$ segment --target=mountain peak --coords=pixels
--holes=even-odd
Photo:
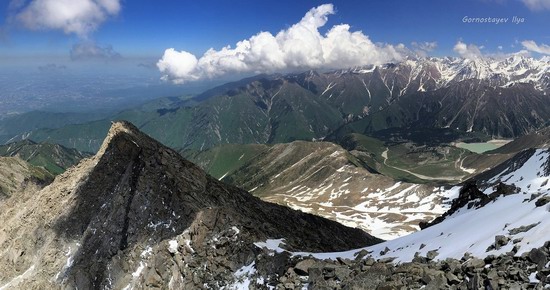
[[[103,155],[109,146],[118,136],[125,135],[129,137],[134,141],[139,140],[147,139],[146,135],[139,131],[137,127],[131,123],[123,120],[113,121],[112,120],[112,124],[108,132],[106,137],[103,142],[97,155]]]
[[[208,288],[219,288],[217,280],[223,276],[229,282],[238,268],[251,263],[273,263],[268,259],[256,260],[261,249],[255,243],[273,239],[284,239],[287,250],[334,251],[355,248],[381,241],[360,230],[346,227],[332,221],[262,201],[243,190],[223,183],[208,175],[197,166],[143,133],[129,122],[118,121],[113,123],[100,151],[94,158],[87,159],[58,177],[52,184],[41,191],[14,197],[13,203],[18,204],[25,219],[13,219],[13,213],[0,205],[0,219],[5,221],[0,228],[10,239],[0,239],[0,247],[21,249],[23,256],[18,259],[18,266],[0,270],[7,278],[0,278],[0,285],[28,270],[32,279],[19,278],[15,280],[23,288],[75,288],[86,289],[111,287],[118,288],[149,288],[153,275],[159,285],[177,284],[180,289],[198,288],[208,284]],[[12,253],[0,254],[0,265],[9,265]],[[209,264],[207,272],[202,265]]]

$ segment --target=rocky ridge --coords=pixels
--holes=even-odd
[[[126,122],[115,122],[98,153],[58,176],[54,182],[39,192],[27,191],[8,200],[11,205],[0,203],[0,244],[3,250],[0,254],[0,287],[34,289],[54,288],[75,289],[178,289],[221,288],[235,282],[238,270],[251,263],[267,268],[262,285],[273,284],[281,269],[272,267],[274,256],[265,255],[255,242],[284,237],[287,249],[316,252],[337,251],[369,245],[381,241],[359,230],[345,227],[335,222],[262,201],[242,190],[219,182],[169,148],[163,146]]]

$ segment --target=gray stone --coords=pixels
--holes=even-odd
[[[534,223],[529,225],[526,225],[515,228],[509,230],[509,234],[511,235],[515,235],[519,233],[526,232],[528,231],[539,224],[541,223],[539,221],[538,223]]]
[[[388,247],[384,247],[386,248],[380,252],[380,256],[382,256],[388,253],[390,250]]]
[[[439,254],[437,250],[432,250],[427,252],[426,257],[428,260],[432,260]]]
[[[541,270],[545,265],[548,261],[547,257],[541,250],[534,248],[529,252],[528,257],[529,260],[534,263],[537,264],[537,270]]]
[[[341,281],[342,281],[348,278],[352,272],[348,267],[336,267],[334,273],[335,271],[335,278]]]
[[[335,273],[335,268],[331,266],[326,266],[328,267],[324,267],[322,271],[323,275],[323,276],[325,279],[329,279],[334,278],[336,274]]]
[[[388,258],[383,258],[378,260],[379,263],[389,263],[393,262],[394,259],[395,261],[395,257],[386,257]]]
[[[430,268],[424,268],[424,272],[422,277],[422,281],[426,284],[430,284],[434,279],[437,279],[446,281],[445,274],[444,272]]]
[[[295,273],[301,276],[307,276],[309,273],[309,268],[311,268],[315,266],[318,262],[312,259],[307,259],[297,263],[294,268]]]
[[[308,270],[309,276],[308,280],[310,283],[314,283],[323,279],[323,273],[322,269],[318,268],[309,268]]]
[[[508,243],[510,239],[507,237],[503,235],[499,235],[495,236],[495,241],[494,246],[496,250],[498,250],[503,246],[504,246]]]
[[[453,285],[459,284],[461,281],[457,276],[450,272],[444,273],[447,280],[448,284]]]
[[[404,263],[406,264],[399,265],[394,271],[394,273],[404,273],[410,275],[421,277],[424,273],[424,267],[417,263]]]
[[[447,283],[446,278],[442,275],[437,275],[431,279],[423,289],[428,290],[433,290],[446,289],[443,287],[447,285]]]
[[[477,258],[471,258],[465,262],[463,266],[463,268],[470,271],[481,268],[485,266],[485,261]]]
[[[364,259],[364,264],[367,266],[371,266],[375,264],[376,262],[376,260],[371,257],[367,258],[365,261]]]

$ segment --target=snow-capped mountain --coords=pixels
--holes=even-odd
[[[428,58],[408,59],[400,63],[394,64],[388,64],[376,67],[370,67],[370,70],[362,69],[354,69],[353,72],[364,73],[372,72],[375,69],[388,72],[401,73],[410,80],[419,80],[420,85],[417,90],[424,91],[442,88],[454,83],[469,80],[478,80],[487,82],[488,85],[508,87],[520,83],[524,83],[533,84],[538,90],[546,90],[549,88],[550,70],[550,61],[548,57],[538,59],[517,54],[502,59],[480,58],[473,59],[448,57],[440,58],[434,57]],[[407,90],[407,86],[403,89]]]

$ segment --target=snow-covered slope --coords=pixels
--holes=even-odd
[[[370,251],[373,258],[395,258],[394,262],[411,262],[416,255],[426,256],[429,251],[437,251],[434,261],[449,258],[460,259],[467,253],[477,257],[483,257],[511,252],[518,256],[535,248],[542,247],[550,238],[550,170],[550,149],[537,149],[532,152],[529,157],[517,161],[516,166],[494,176],[486,186],[500,182],[510,185],[516,185],[520,190],[516,193],[498,197],[493,201],[480,208],[470,208],[464,207],[448,217],[440,223],[418,232],[406,236],[369,247],[345,252],[333,253],[293,253],[294,255],[305,256],[312,254],[315,258],[324,259],[348,258],[354,259],[358,252],[364,249]],[[264,245],[273,250],[281,248],[283,241],[276,242],[268,241]]]

